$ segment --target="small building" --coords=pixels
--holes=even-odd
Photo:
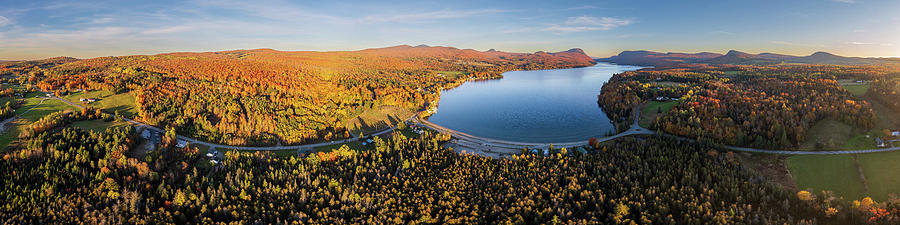
[[[141,137],[145,139],[150,139],[152,135],[150,131],[148,130],[150,129],[144,129],[141,134]]]
[[[216,157],[219,153],[218,151],[214,149],[210,149],[206,155],[207,157],[212,158]]]
[[[876,137],[875,139],[876,143],[876,147],[883,148],[888,146],[886,144],[885,141],[880,138]]]
[[[179,148],[183,148],[187,147],[188,143],[188,141],[180,139],[179,138],[176,142],[176,147]]]

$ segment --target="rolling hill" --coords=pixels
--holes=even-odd
[[[751,54],[734,50],[731,50],[723,55],[715,53],[701,52],[703,53],[663,53],[648,51],[624,51],[618,55],[607,58],[601,58],[596,60],[602,62],[608,62],[620,64],[625,64],[649,66],[670,66],[683,63],[718,64],[753,65],[769,65],[786,63],[793,64],[823,64],[846,65],[879,64],[883,64],[900,63],[900,59],[896,58],[872,58],[848,57],[840,56],[825,52],[817,52],[808,56],[796,56],[773,53],[769,53]]]

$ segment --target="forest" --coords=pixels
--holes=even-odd
[[[677,103],[669,112],[655,119],[650,128],[681,136],[731,145],[776,149],[791,149],[805,141],[806,133],[813,124],[824,119],[832,119],[864,129],[872,128],[874,121],[874,113],[868,102],[853,95],[838,84],[837,79],[875,80],[874,90],[885,99],[891,99],[887,86],[896,85],[885,79],[896,75],[896,68],[884,66],[795,65],[763,66],[745,66],[723,65],[716,66],[687,64],[674,67],[655,68],[617,74],[603,88],[597,102],[618,122],[618,129],[624,129],[633,109],[643,102],[659,98],[676,99]]]
[[[269,223],[316,224],[322,223],[463,224],[536,224],[540,223],[619,224],[715,224],[734,223],[759,224],[893,224],[899,221],[898,199],[880,203],[867,199],[851,202],[836,199],[828,193],[789,192],[751,172],[730,152],[719,153],[713,146],[661,136],[648,136],[595,145],[586,155],[559,149],[549,156],[524,155],[498,159],[459,153],[441,146],[449,137],[428,132],[414,139],[397,134],[388,139],[376,138],[375,149],[359,150],[343,147],[336,151],[281,158],[267,152],[226,152],[222,166],[210,167],[197,148],[171,148],[152,152],[142,159],[128,157],[122,150],[134,147],[137,134],[133,128],[111,128],[104,132],[93,132],[61,125],[28,138],[26,148],[4,153],[0,165],[0,216],[5,224],[63,223],[68,224],[124,223],[132,224],[187,223],[221,224],[230,223]],[[70,120],[89,119],[91,112],[68,112]],[[45,120],[61,117],[55,114]]]
[[[394,47],[344,52],[287,52],[265,49],[199,53],[177,53],[96,58],[83,60],[67,58],[53,60],[49,62],[3,63],[0,73],[10,80],[62,95],[70,92],[100,90],[134,94],[138,114],[132,119],[207,141],[231,145],[269,146],[278,144],[289,145],[335,140],[351,137],[344,122],[365,110],[382,105],[398,106],[415,112],[423,110],[436,104],[440,90],[453,87],[471,79],[498,79],[503,71],[579,67],[593,65],[593,60],[578,49],[554,53],[538,52],[532,54],[421,46],[396,46]]]

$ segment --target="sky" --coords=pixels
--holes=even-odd
[[[649,50],[665,52],[725,52],[732,49],[753,53],[772,52],[806,56],[819,50],[845,56],[900,57],[900,0],[730,0],[708,1],[677,0],[657,1],[536,1],[528,0],[506,1],[346,1],[224,0],[84,1],[0,0],[0,60],[38,59],[59,56],[82,58],[189,51],[194,52],[265,48],[281,50],[311,50],[316,51],[351,50],[407,44],[414,45],[449,46],[482,50],[493,49],[512,52],[560,51],[582,47],[590,56],[607,57],[624,50]]]

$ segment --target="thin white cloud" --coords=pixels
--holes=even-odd
[[[101,17],[103,18],[98,18],[92,19],[90,23],[93,24],[103,24],[110,23],[114,21],[114,18],[110,17]]]
[[[857,1],[855,0],[832,0],[830,1],[842,3],[846,3],[850,4],[857,3]]]
[[[13,24],[12,21],[11,21],[7,18],[3,16],[0,16],[0,27],[2,27],[8,25]]]
[[[847,42],[847,44],[856,45],[871,45],[874,43],[861,42],[853,41],[851,42]]]
[[[477,16],[509,12],[509,10],[489,9],[483,10],[447,10],[427,12],[418,13],[402,14],[378,15],[372,15],[364,17],[360,22],[364,24],[378,23],[401,22],[407,23],[426,22],[435,20],[463,18]]]
[[[149,29],[141,32],[141,34],[165,34],[176,33],[184,31],[187,31],[192,29],[193,28],[189,26],[185,26],[181,25],[183,26],[174,26],[157,28],[153,29]]]
[[[597,31],[602,31],[614,29],[618,27],[626,26],[634,23],[634,19],[625,19],[609,17],[600,17],[600,18],[588,16],[582,16],[578,17],[570,17],[564,22],[560,24],[552,24],[546,27],[541,28],[537,27],[528,27],[508,29],[503,31],[505,33],[537,32],[539,31],[550,32],[574,32]]]

